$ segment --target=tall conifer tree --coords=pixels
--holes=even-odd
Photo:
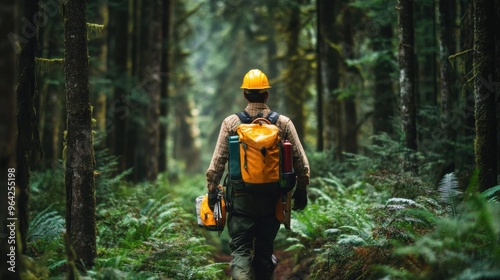
[[[84,263],[86,267],[92,267],[96,256],[96,248],[95,185],[94,172],[95,166],[92,133],[92,122],[89,86],[89,68],[87,39],[86,0],[68,1],[65,6],[65,50],[64,61],[67,119],[66,150],[65,163],[66,205],[66,230],[78,259]]]

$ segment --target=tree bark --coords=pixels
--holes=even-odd
[[[425,2],[419,1],[417,4],[413,6],[413,17],[414,27],[417,31],[424,30],[425,33],[420,33],[416,42],[414,42],[414,51],[418,52],[418,55],[415,59],[414,68],[415,66],[415,82],[414,86],[415,90],[415,98],[418,104],[428,105],[433,106],[437,105],[437,95],[438,91],[437,84],[436,54],[435,50],[437,45],[436,38],[436,13],[435,1],[429,1]]]
[[[403,161],[403,169],[407,171],[417,171],[417,164],[411,154],[417,151],[416,111],[415,96],[414,58],[414,38],[413,15],[413,0],[400,0],[398,5],[399,11],[399,57],[400,75],[399,79],[400,83],[401,111],[403,138],[403,144],[406,149]]]
[[[19,174],[11,169],[16,169],[16,107],[16,91],[15,87],[17,70],[17,65],[15,49],[5,40],[10,32],[17,33],[17,18],[18,20],[16,1],[9,0],[2,3],[3,7],[0,11],[0,17],[3,21],[0,25],[0,35],[3,40],[0,46],[0,69],[6,69],[0,77],[0,120],[0,136],[0,168],[1,172],[0,177],[4,186],[0,194],[0,225],[3,233],[8,234],[3,239],[0,245],[0,279],[11,279],[16,280],[21,279],[20,274],[23,269],[22,264],[18,257],[21,253],[20,246],[15,246],[16,266],[14,271],[8,270],[13,266],[8,263],[10,258],[12,242],[7,239],[10,234],[10,229],[6,226],[12,222],[7,219],[12,217],[7,210],[9,206],[9,197],[15,198],[12,195],[15,189],[11,182],[16,182],[17,178],[8,182],[10,170],[16,178]]]
[[[342,147],[345,152],[356,154],[358,151],[358,145],[357,136],[358,128],[356,96],[356,92],[349,92],[348,96],[344,99],[345,133],[344,131],[345,146]],[[353,14],[352,7],[347,6],[344,8],[343,19],[344,30],[343,47],[343,52],[346,59],[354,59],[354,32],[352,24],[353,17],[352,12]],[[354,83],[360,85],[362,84],[361,80],[361,76],[358,70],[354,67],[350,67],[346,65],[348,76],[344,79],[349,83]],[[347,84],[344,88],[348,88]]]
[[[497,181],[497,153],[496,149],[497,145],[496,140],[496,105],[495,86],[493,82],[495,75],[495,38],[494,0],[474,0],[474,47],[473,58],[474,80],[475,112],[475,127],[476,131],[475,146],[476,167],[478,171],[478,187],[481,192],[496,185]]]
[[[286,111],[289,112],[289,116],[293,121],[300,139],[304,137],[305,129],[305,116],[304,107],[306,91],[305,85],[309,77],[307,66],[304,61],[299,58],[299,41],[301,28],[300,7],[302,0],[296,0],[291,4],[290,11],[290,16],[286,32],[288,37],[287,46],[287,57],[286,82],[286,101],[285,103],[288,107]]]
[[[496,89],[498,93],[500,86],[500,67],[497,65],[500,65],[500,33],[496,31],[495,36],[495,60],[496,70],[495,68],[496,76]],[[497,93],[496,108],[497,133],[497,174],[500,174],[500,97]],[[500,26],[500,2],[495,0],[495,26]]]
[[[372,45],[374,50],[381,53],[377,59],[373,70],[374,72],[374,80],[375,84],[374,93],[373,124],[373,133],[376,134],[384,133],[392,134],[393,130],[391,119],[394,115],[395,98],[394,93],[392,88],[393,80],[391,76],[395,69],[392,65],[391,40],[393,35],[392,26],[388,24],[381,26],[379,37],[372,38]]]
[[[159,172],[160,138],[160,109],[162,74],[160,71],[162,62],[157,59],[162,57],[162,0],[154,0],[149,7],[151,8],[150,37],[150,46],[149,50],[143,50],[149,53],[148,62],[149,66],[148,69],[151,81],[145,85],[145,89],[149,97],[149,101],[147,115],[147,147],[145,155],[146,157],[146,176],[148,180],[153,181],[155,180]]]
[[[454,171],[454,162],[455,152],[452,144],[455,142],[455,131],[453,127],[454,124],[449,122],[452,118],[452,103],[453,97],[451,92],[452,84],[451,74],[452,76],[451,66],[448,58],[450,54],[452,28],[451,15],[453,1],[447,0],[440,0],[438,5],[439,29],[438,35],[439,51],[439,59],[440,65],[439,69],[440,79],[441,120],[441,129],[444,130],[446,138],[443,154],[450,156],[442,172],[446,174]]]
[[[316,34],[316,61],[317,65],[316,70],[316,90],[317,94],[316,99],[316,107],[317,129],[317,135],[316,150],[321,153],[324,149],[324,128],[323,97],[327,91],[324,86],[325,84],[323,76],[323,63],[327,63],[323,59],[325,45],[325,41],[322,33],[325,15],[323,15],[324,11],[322,8],[323,1],[317,0],[316,3],[316,15],[317,19]]]
[[[17,144],[17,183],[19,189],[19,193],[17,206],[22,247],[24,253],[27,247],[26,241],[26,237],[28,230],[28,215],[30,184],[30,170],[31,158],[34,151],[39,148],[38,130],[36,122],[36,116],[34,100],[36,93],[35,60],[38,46],[37,37],[38,36],[36,22],[32,22],[32,32],[22,50],[20,56],[20,69],[19,84],[17,90],[17,102],[18,108],[17,125],[18,129]],[[38,5],[37,1],[26,1],[24,14],[27,19],[33,19],[34,15],[38,12]],[[24,25],[23,28],[28,28]]]
[[[68,1],[65,6],[65,50],[64,61],[67,119],[65,176],[66,192],[66,230],[78,259],[84,263],[86,267],[92,267],[96,256],[96,249],[95,184],[94,173],[95,165],[93,148],[91,110],[88,76],[89,72],[86,15],[86,0],[79,1]]]
[[[162,7],[162,38],[161,71],[161,86],[160,117],[164,120],[160,122],[160,144],[159,151],[160,149],[159,164],[159,172],[164,172],[168,170],[168,145],[167,147],[168,131],[169,127],[167,122],[165,121],[169,114],[169,85],[171,69],[170,68],[171,62],[170,53],[170,49],[172,29],[172,10],[173,0],[163,0]]]
[[[123,5],[115,5],[109,4],[108,9],[110,13],[108,32],[109,36],[108,43],[109,47],[108,58],[108,69],[111,76],[110,79],[115,81],[113,94],[113,98],[109,101],[108,118],[106,128],[108,135],[108,146],[113,154],[119,157],[118,170],[124,170],[130,166],[126,161],[131,150],[130,140],[127,134],[129,127],[132,108],[129,101],[130,84],[128,82],[130,77],[127,65],[128,59],[128,18],[129,12],[127,0]]]
[[[341,114],[341,105],[334,91],[339,88],[339,62],[340,58],[338,52],[330,45],[338,42],[338,37],[336,23],[336,19],[339,13],[340,5],[339,1],[318,0],[319,10],[319,17],[318,46],[319,52],[318,63],[320,79],[321,84],[319,85],[318,92],[323,100],[323,104],[327,109],[322,117],[324,121],[324,150],[335,150],[335,155],[337,159],[341,158],[341,147],[343,146],[341,134],[342,129]]]

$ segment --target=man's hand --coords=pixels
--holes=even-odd
[[[214,207],[216,202],[218,201],[218,192],[216,191],[210,192],[209,190],[208,195],[208,202],[210,209],[214,210],[213,209]]]
[[[293,194],[292,199],[294,200],[294,204],[292,210],[303,210],[307,205],[307,191],[304,189],[296,189],[294,193]]]
[[[213,209],[214,207],[216,202],[220,200],[220,196],[224,195],[223,194],[223,190],[222,186],[218,185],[220,186],[208,188],[208,203],[210,208]]]

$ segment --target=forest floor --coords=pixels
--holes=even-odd
[[[275,271],[275,280],[299,280],[306,279],[307,274],[307,267],[298,270],[300,271],[296,273],[292,272],[294,270],[292,257],[293,257],[291,253],[288,253],[281,250],[276,250],[275,255],[278,261],[278,265]],[[215,257],[216,262],[230,263],[232,258],[230,255],[222,255],[222,254]],[[231,274],[229,265],[225,270],[226,275],[230,280]]]

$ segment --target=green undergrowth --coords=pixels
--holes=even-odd
[[[472,191],[477,181],[474,175],[466,185],[453,173],[449,173],[436,180],[436,174],[426,176],[426,172],[442,164],[438,156],[417,155],[422,171],[417,175],[399,170],[399,142],[381,137],[375,140],[384,145],[372,145],[369,152],[372,156],[346,155],[346,162],[334,163],[328,154],[310,154],[311,169],[314,173],[308,191],[309,203],[305,211],[293,211],[291,230],[280,229],[275,243],[281,271],[291,271],[289,279],[500,279],[500,205],[498,201],[500,185],[480,194]],[[227,279],[229,247],[227,229],[219,236],[213,232],[207,232],[196,225],[195,198],[207,192],[203,173],[195,176],[162,174],[154,183],[132,183],[125,180],[126,172],[116,176],[116,158],[100,154],[99,177],[96,181],[97,192],[97,237],[98,253],[95,266],[81,275],[87,279]],[[62,279],[66,272],[66,257],[62,234],[64,230],[64,190],[62,168],[53,168],[52,172],[47,171],[33,174],[33,193],[30,230],[28,236],[27,263],[31,274],[43,279]]]
[[[195,212],[195,198],[206,191],[203,176],[180,177],[174,182],[169,182],[163,174],[154,183],[132,183],[125,180],[130,170],[117,174],[116,169],[117,158],[109,155],[106,151],[96,152],[97,169],[100,174],[96,179],[97,256],[94,267],[80,272],[81,278],[88,279],[224,279],[228,263],[214,260],[222,249],[222,242],[219,236],[206,232],[197,226]],[[54,169],[32,173],[31,221],[28,236],[28,245],[25,263],[28,269],[24,275],[24,279],[64,279],[67,272],[67,258],[63,240],[64,226],[64,170],[60,162]]]
[[[123,189],[124,196],[113,201],[111,205],[101,207],[98,211],[99,229],[98,245],[99,251],[96,266],[88,275],[100,279],[100,275],[113,275],[118,278],[135,279],[158,279],[162,278],[173,279],[215,279],[224,274],[221,268],[225,264],[215,264],[212,256],[215,248],[207,243],[203,233],[195,224],[193,213],[185,209],[181,200],[168,193],[161,194],[162,187],[154,184],[145,184],[141,186],[135,186],[136,191],[130,192],[130,187]]]
[[[309,191],[310,205],[303,211],[293,213],[292,231],[280,237],[279,243],[286,246],[286,251],[291,252],[294,257],[294,272],[299,275],[303,273],[310,279],[498,279],[500,275],[500,246],[498,242],[500,234],[500,205],[495,197],[500,193],[500,185],[484,193],[464,197],[459,189],[457,180],[452,173],[443,177],[436,191],[429,190],[424,194],[411,199],[394,196],[384,189],[379,188],[368,181],[344,185],[340,179],[333,176],[313,179]]]

